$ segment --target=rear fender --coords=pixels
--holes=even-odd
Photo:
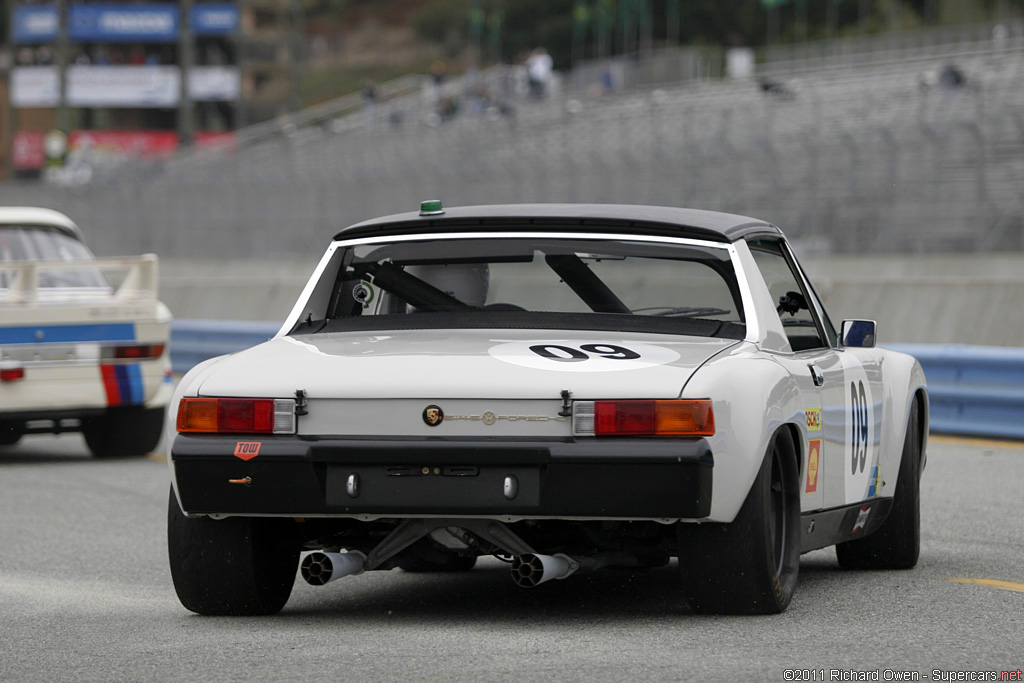
[[[806,424],[805,407],[797,384],[784,368],[770,358],[755,354],[753,345],[742,345],[730,353],[712,360],[695,372],[683,391],[682,398],[712,398],[716,433],[709,440],[714,458],[712,508],[710,516],[704,521],[731,522],[738,513],[754,482],[773,434],[783,426],[793,431],[797,453],[806,453]],[[798,467],[802,477],[806,464],[801,457]]]

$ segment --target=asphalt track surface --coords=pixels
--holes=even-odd
[[[491,560],[462,575],[413,575],[398,570],[368,573],[316,588],[299,581],[283,613],[270,618],[207,618],[188,613],[176,599],[167,567],[164,529],[169,478],[162,457],[101,461],[90,459],[79,436],[25,438],[18,446],[0,448],[0,681],[551,681],[794,680],[787,670],[802,670],[803,680],[856,680],[862,673],[892,681],[892,672],[917,672],[922,680],[962,680],[949,672],[1011,672],[1015,681],[1024,662],[1024,444],[932,439],[922,485],[922,556],[916,570],[873,572],[840,570],[832,548],[803,556],[798,591],[787,613],[766,617],[706,617],[693,615],[679,598],[673,565],[641,575],[607,571],[555,581],[528,591],[513,586],[502,563]]]

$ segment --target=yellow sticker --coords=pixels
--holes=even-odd
[[[809,431],[821,431],[821,407],[805,408],[806,423],[807,429]]]

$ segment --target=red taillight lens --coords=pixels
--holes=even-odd
[[[165,344],[150,344],[146,345],[118,346],[114,350],[114,358],[127,360],[132,359],[149,359],[158,358],[163,355],[165,348]]]
[[[272,433],[274,405],[272,400],[230,400],[224,399],[219,402],[218,419],[220,431],[237,432],[259,432]]]
[[[713,413],[710,399],[695,400],[641,401],[594,401],[594,428],[595,436],[654,436],[667,435],[690,436],[712,436],[715,432]]]
[[[289,400],[255,399],[182,398],[179,404],[177,420],[177,432],[189,433],[294,433],[294,402]]]
[[[0,369],[0,380],[5,382],[16,381],[24,379],[25,373],[24,368],[9,368],[5,369]]]

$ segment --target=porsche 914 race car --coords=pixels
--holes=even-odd
[[[157,259],[155,255],[96,259],[84,243],[79,228],[64,214],[48,209],[29,207],[0,207],[0,447],[15,444],[26,434],[80,432],[95,457],[142,456],[155,448],[163,432],[164,418],[173,390],[169,355],[167,351],[171,319],[169,309],[157,299]]]
[[[466,571],[483,555],[509,562],[514,581],[525,588],[604,567],[644,569],[679,562],[679,598],[699,613],[777,613],[787,609],[796,588],[800,553],[833,545],[844,568],[909,568],[917,563],[919,548],[919,485],[928,428],[928,400],[924,372],[913,357],[875,347],[875,323],[850,319],[835,328],[781,231],[770,223],[742,216],[686,209],[619,205],[506,205],[446,209],[427,201],[419,211],[362,222],[338,232],[276,337],[258,346],[202,363],[187,373],[175,392],[168,529],[170,567],[177,594],[185,608],[203,614],[265,614],[279,612],[289,598],[297,571],[314,586],[369,570]]]

